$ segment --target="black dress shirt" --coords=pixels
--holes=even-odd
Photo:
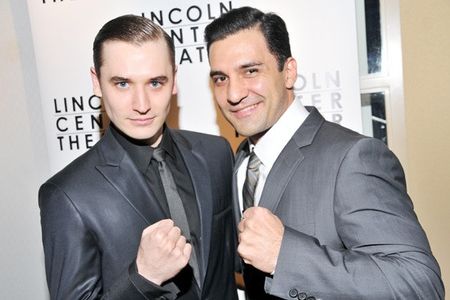
[[[166,151],[166,162],[172,173],[175,182],[187,216],[191,237],[191,244],[194,252],[196,250],[197,257],[201,257],[199,239],[201,231],[199,209],[196,198],[194,189],[190,175],[179,150],[173,140],[168,130],[164,130],[161,142],[159,146]],[[170,218],[170,214],[166,196],[159,172],[158,163],[152,158],[153,150],[149,145],[142,141],[133,139],[127,136],[111,123],[111,131],[118,142],[125,150],[135,164],[137,168],[144,176],[149,185],[154,197],[158,200],[160,205],[165,212],[167,217]],[[203,266],[199,265],[200,274],[202,274]],[[197,261],[201,264],[200,260]]]

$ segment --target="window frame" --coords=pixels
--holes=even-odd
[[[379,0],[380,4],[380,19],[382,47],[382,61],[381,72],[369,74],[360,74],[360,94],[379,92],[385,92],[385,103],[387,128],[388,146],[394,152],[406,169],[407,155],[406,138],[405,105],[403,87],[402,53],[401,42],[400,11],[400,5],[399,0]],[[362,4],[364,8],[364,0],[355,0],[357,9]],[[366,47],[361,47],[361,43],[365,41],[360,41],[360,50],[364,50]],[[359,20],[361,20],[361,16],[357,13]],[[365,39],[365,29],[363,35]]]

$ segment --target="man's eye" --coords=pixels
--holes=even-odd
[[[117,82],[116,84],[118,87],[124,89],[122,88],[127,88],[129,86],[127,82]]]
[[[222,83],[227,80],[226,76],[214,76],[213,78],[213,82],[216,84],[218,84]]]
[[[258,71],[258,69],[254,68],[250,68],[252,69],[249,69],[245,72],[249,75],[253,75],[257,73]]]
[[[151,87],[156,88],[162,85],[163,84],[159,81],[157,80],[154,80],[150,81],[150,83]]]

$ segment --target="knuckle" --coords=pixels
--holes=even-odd
[[[162,242],[161,241],[165,240],[166,235],[161,232],[162,231],[158,231],[153,234],[153,238],[158,242]]]
[[[248,229],[254,229],[256,221],[253,219],[248,219],[247,221],[246,219],[245,228]]]
[[[189,244],[185,244],[183,247],[183,253],[189,260],[190,254],[191,256],[192,246]]]
[[[239,244],[237,250],[237,251],[240,255],[244,254],[244,249],[245,247],[241,244]]]
[[[141,238],[144,238],[148,236],[154,231],[154,227],[150,226],[147,227],[142,231]]]
[[[245,226],[244,222],[247,220],[243,219],[242,219],[238,225],[238,228],[241,232],[243,230]]]
[[[175,226],[172,228],[173,233],[178,236],[181,235],[181,229],[179,227]]]
[[[184,236],[180,236],[178,240],[178,243],[182,244],[180,245],[185,245],[187,242],[186,238]]]
[[[244,242],[248,234],[246,233],[248,232],[243,232],[239,234],[239,239],[241,242],[242,244],[243,240]]]

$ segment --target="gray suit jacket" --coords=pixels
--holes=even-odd
[[[326,121],[314,107],[309,115],[280,154],[269,174],[263,190],[260,205],[269,209],[280,218],[286,227],[275,272],[273,278],[263,273],[264,289],[246,281],[251,299],[306,299],[380,299],[444,299],[444,289],[438,265],[432,254],[425,234],[420,225],[414,212],[412,203],[406,192],[405,177],[400,163],[381,141],[363,136],[335,124]],[[236,171],[243,159],[242,151],[237,154],[234,184],[236,186]],[[237,189],[234,185],[235,210],[239,211],[237,201]],[[263,289],[273,296],[264,295]]]
[[[231,199],[231,184],[233,157],[230,147],[223,138],[185,131],[169,130],[181,154],[191,177],[199,209],[201,229],[200,238],[201,260],[206,269],[201,275],[203,280],[201,293],[196,287],[188,265],[175,279],[167,281],[161,289],[137,275],[134,262],[143,229],[160,220],[168,217],[153,194],[143,176],[126,152],[115,139],[110,131],[92,148],[42,185],[39,196],[47,278],[51,299],[174,299],[177,291],[179,299],[237,299],[232,262],[234,258],[234,239],[235,235]]]

